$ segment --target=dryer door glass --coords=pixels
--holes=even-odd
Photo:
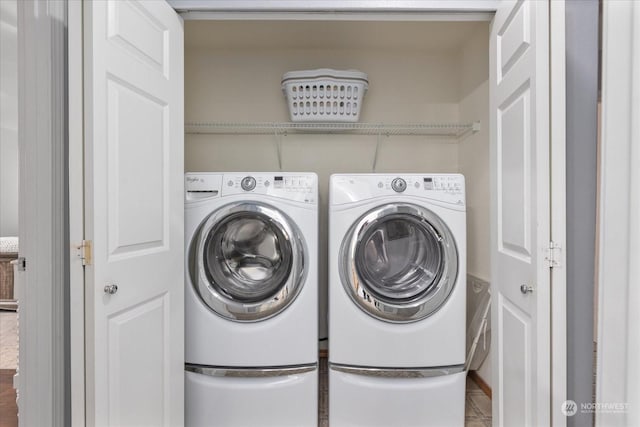
[[[458,254],[454,238],[448,227],[440,217],[427,208],[407,203],[396,203],[377,207],[366,213],[355,222],[344,239],[340,258],[341,266],[340,270],[343,286],[354,302],[367,313],[379,319],[392,322],[403,323],[420,320],[433,314],[444,304],[455,287],[458,270]]]
[[[295,225],[284,213],[273,207],[258,203],[245,202],[225,207],[211,214],[200,228],[197,241],[190,251],[190,269],[192,281],[204,303],[217,314],[235,321],[255,321],[267,319],[285,309],[298,295],[304,282],[305,264],[305,248],[301,233]]]
[[[440,237],[429,223],[411,215],[388,215],[366,229],[356,250],[356,267],[359,274],[371,292],[383,298],[394,300],[408,300],[429,291],[441,276],[444,265],[443,260],[443,249],[440,244]]]

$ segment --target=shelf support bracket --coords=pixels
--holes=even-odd
[[[378,160],[379,148],[381,143],[382,135],[379,131],[376,137],[376,143],[374,155],[372,168],[372,172],[376,173],[377,164]]]
[[[277,152],[278,165],[279,171],[282,171],[282,137],[283,135],[276,129],[274,133],[275,137],[276,152]],[[286,137],[286,132],[285,135]]]

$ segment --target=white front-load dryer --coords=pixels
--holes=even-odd
[[[185,421],[187,426],[317,426],[318,300],[317,276],[318,210],[317,175],[310,173],[261,173],[187,173],[185,179],[186,194],[185,207],[186,242],[185,315]]]
[[[458,174],[341,174],[331,176],[329,210],[329,332],[330,341],[329,408],[330,426],[461,426],[464,422],[466,279],[466,218],[464,177]]]

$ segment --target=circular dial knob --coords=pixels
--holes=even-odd
[[[394,178],[391,184],[392,189],[397,192],[402,192],[406,190],[407,186],[406,182],[404,179],[400,178]]]
[[[256,185],[256,179],[250,176],[247,176],[242,179],[241,184],[242,189],[246,191],[250,191],[254,189]]]

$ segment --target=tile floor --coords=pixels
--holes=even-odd
[[[477,385],[474,381],[467,379],[465,422],[465,427],[491,427],[491,401]],[[17,331],[17,322],[15,312],[0,312],[0,369],[15,369],[17,365],[17,352],[18,348]],[[328,384],[327,380],[328,372],[326,358],[320,358],[319,410],[319,427],[328,427]]]
[[[491,427],[492,423],[492,418],[491,414],[492,408],[492,404],[491,400],[479,387],[474,381],[467,377],[466,392],[465,421],[465,427]]]
[[[0,369],[16,369],[17,365],[18,348],[17,325],[17,317],[15,312],[4,311],[0,311]]]
[[[321,357],[319,367],[319,382],[318,423],[318,427],[329,427],[328,414],[328,365],[326,357]]]

